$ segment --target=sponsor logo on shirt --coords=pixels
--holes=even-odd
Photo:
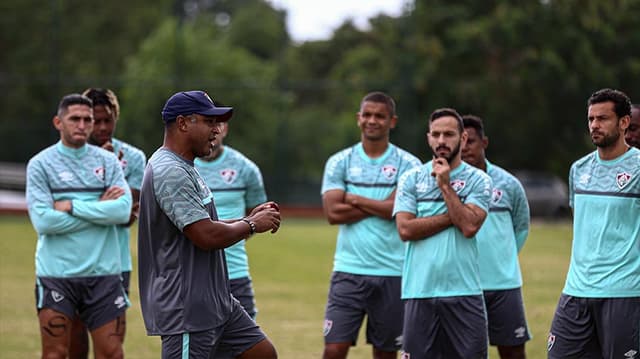
[[[503,191],[499,189],[495,188],[494,188],[492,192],[492,202],[495,204],[497,204],[501,199],[503,195]]]
[[[549,352],[552,348],[555,342],[556,338],[556,336],[551,333],[549,333],[547,345],[547,349]]]
[[[466,183],[464,180],[457,179],[452,181],[451,180],[450,184],[452,188],[455,192],[459,192],[460,191],[465,187]]]
[[[224,169],[220,171],[220,174],[223,180],[228,184],[230,184],[236,179],[237,175],[237,171],[233,169]]]
[[[620,173],[619,172],[616,176],[616,183],[620,189],[624,188],[630,181],[632,176],[628,173],[624,172]]]
[[[121,308],[125,306],[126,306],[126,302],[123,296],[118,296],[114,302],[117,308]]]
[[[349,176],[353,176],[356,177],[361,175],[362,173],[362,168],[358,167],[352,167],[350,168],[349,169]]]
[[[64,298],[64,296],[56,291],[54,290],[55,291],[51,291],[51,296],[53,300],[57,303],[63,300]]]
[[[94,174],[99,180],[104,181],[105,177],[105,171],[104,167],[100,166],[93,169],[93,172]]]
[[[326,319],[324,320],[323,331],[323,335],[326,336],[330,333],[331,329],[332,329],[333,321],[328,319]]]
[[[386,178],[389,179],[393,179],[395,176],[397,172],[397,168],[391,165],[384,165],[381,169],[381,171]]]
[[[63,171],[58,174],[61,181],[66,182],[70,182],[74,180],[74,176],[73,173],[67,171]]]

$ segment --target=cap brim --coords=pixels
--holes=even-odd
[[[218,107],[205,111],[197,113],[204,116],[213,116],[217,117],[219,122],[225,122],[231,119],[231,118],[233,114],[233,108],[229,107]]]

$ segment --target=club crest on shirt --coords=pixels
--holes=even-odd
[[[631,179],[631,175],[625,172],[621,172],[623,173],[618,173],[616,176],[616,183],[620,189],[624,188],[630,181]]]
[[[452,188],[455,192],[459,192],[460,191],[465,187],[466,183],[464,180],[457,179],[452,181],[451,180],[450,184]]]
[[[233,169],[224,169],[220,171],[220,174],[223,180],[228,184],[232,183],[236,178],[237,176],[237,171]]]
[[[332,320],[326,319],[324,321],[323,330],[323,334],[324,336],[328,335],[332,328],[333,322]]]
[[[128,163],[126,159],[125,160],[124,158],[120,160],[120,164],[123,171],[127,168]]]
[[[503,191],[497,188],[494,188],[492,191],[492,201],[494,204],[499,202],[501,199],[503,195]]]
[[[397,172],[397,168],[391,165],[384,165],[381,169],[381,171],[383,174],[387,179],[391,179],[394,178]]]
[[[104,167],[100,166],[93,169],[93,172],[94,174],[99,180],[104,181],[105,179],[105,171]]]

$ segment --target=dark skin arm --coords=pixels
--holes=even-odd
[[[203,250],[222,249],[230,246],[241,240],[250,236],[250,228],[248,224],[241,220],[222,222],[209,219],[204,219],[188,225],[184,228],[183,233],[198,247]],[[263,233],[269,231],[273,233],[277,232],[281,222],[279,207],[273,202],[269,202],[256,206],[246,218],[256,224],[256,233]]]
[[[349,193],[346,193],[344,202],[350,204],[355,207],[360,209],[368,214],[389,220],[393,219],[392,215],[395,196],[395,189],[387,199],[380,201]]]
[[[433,236],[441,231],[446,229],[452,225],[452,223],[448,213],[433,216],[416,218],[415,214],[407,212],[398,212],[396,215],[396,223],[401,240],[406,241],[421,240],[427,237]]]
[[[139,208],[140,202],[139,204],[140,196],[140,191],[135,189],[131,188],[132,198],[132,207],[129,222],[124,226],[131,226],[135,221],[138,217],[139,213]]]
[[[346,224],[353,223],[370,216],[370,214],[355,206],[345,202],[346,193],[341,190],[331,190],[324,193],[322,198],[323,200],[323,208],[325,216],[330,224]]]

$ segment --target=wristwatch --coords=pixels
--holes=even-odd
[[[256,233],[256,227],[255,223],[245,218],[242,218],[242,221],[248,224],[250,229],[249,236],[251,236]]]

